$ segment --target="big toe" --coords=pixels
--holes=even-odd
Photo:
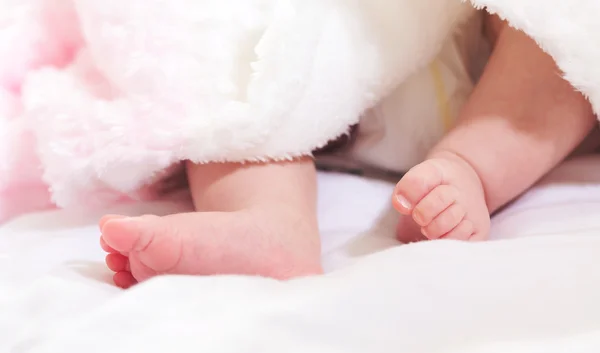
[[[151,242],[150,234],[147,230],[147,221],[144,216],[139,218],[112,218],[104,221],[101,226],[102,240],[110,247],[118,252],[127,253],[144,248]]]
[[[121,215],[107,214],[108,215],[104,215],[99,221],[98,224],[101,231],[104,227],[109,221],[114,220],[126,218],[126,217]]]
[[[174,226],[174,222],[170,221],[169,217],[143,216],[144,217],[113,219],[106,222],[102,230],[102,237],[109,246],[122,253],[129,253],[130,259],[138,259],[143,267],[156,272],[167,272],[178,263],[182,251],[180,235]],[[131,264],[133,271],[136,264]]]

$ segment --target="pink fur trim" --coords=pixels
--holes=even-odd
[[[1,194],[16,198],[18,188],[49,189],[52,203],[62,207],[100,205],[129,198],[149,197],[139,189],[153,183],[171,166],[183,160],[206,162],[287,159],[310,153],[346,131],[370,107],[414,71],[427,64],[438,51],[449,32],[473,10],[469,5],[455,0],[370,0],[366,1],[307,0],[0,0],[0,133],[6,157],[0,164]],[[51,204],[32,200],[32,210]],[[427,31],[422,31],[423,23],[436,24]],[[15,202],[2,200],[6,206]]]

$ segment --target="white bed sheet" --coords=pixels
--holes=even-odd
[[[231,277],[198,278],[173,276],[155,279],[126,292],[109,284],[111,275],[104,267],[95,224],[97,216],[61,211],[29,215],[0,227],[0,353],[43,353],[264,352],[359,352],[371,353],[496,352],[600,352],[600,156],[591,156],[566,163],[516,203],[493,219],[492,241],[476,245],[443,241],[397,247],[392,233],[396,215],[388,208],[391,185],[344,175],[320,174],[319,212],[323,237],[323,258],[329,274],[319,278],[301,279],[284,283],[263,279]],[[134,215],[146,213],[164,214],[187,208],[180,204],[142,204],[110,211]]]

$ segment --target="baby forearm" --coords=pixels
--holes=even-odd
[[[497,34],[494,52],[482,78],[464,109],[458,124],[434,150],[433,155],[448,151],[457,154],[471,164],[480,177],[485,191],[487,204],[492,212],[523,192],[564,158],[581,142],[594,126],[595,120],[590,104],[563,79],[552,58],[540,50],[536,43],[521,32],[505,26]]]

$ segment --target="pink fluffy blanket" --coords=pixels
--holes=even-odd
[[[139,190],[157,180],[167,168],[183,160],[202,162],[283,159],[309,154],[356,123],[361,113],[384,95],[392,87],[434,56],[457,18],[467,18],[469,6],[453,0],[428,0],[444,10],[444,19],[425,41],[392,26],[403,15],[416,34],[418,21],[413,16],[421,16],[423,21],[439,16],[410,0],[411,12],[403,11],[409,3],[384,0],[350,2],[325,0],[0,0],[0,221],[25,212],[53,207],[91,206],[140,197]],[[419,53],[408,58],[403,54],[417,47]]]
[[[21,213],[53,207],[83,207],[141,197],[139,190],[157,180],[170,167],[184,160],[204,162],[285,159],[310,153],[357,122],[361,114],[417,70],[429,64],[453,29],[475,12],[472,4],[494,11],[531,35],[554,57],[568,80],[589,97],[596,110],[600,105],[599,1],[595,0],[474,0],[470,2],[455,0],[0,0],[0,222]],[[398,117],[418,124],[418,117]]]

